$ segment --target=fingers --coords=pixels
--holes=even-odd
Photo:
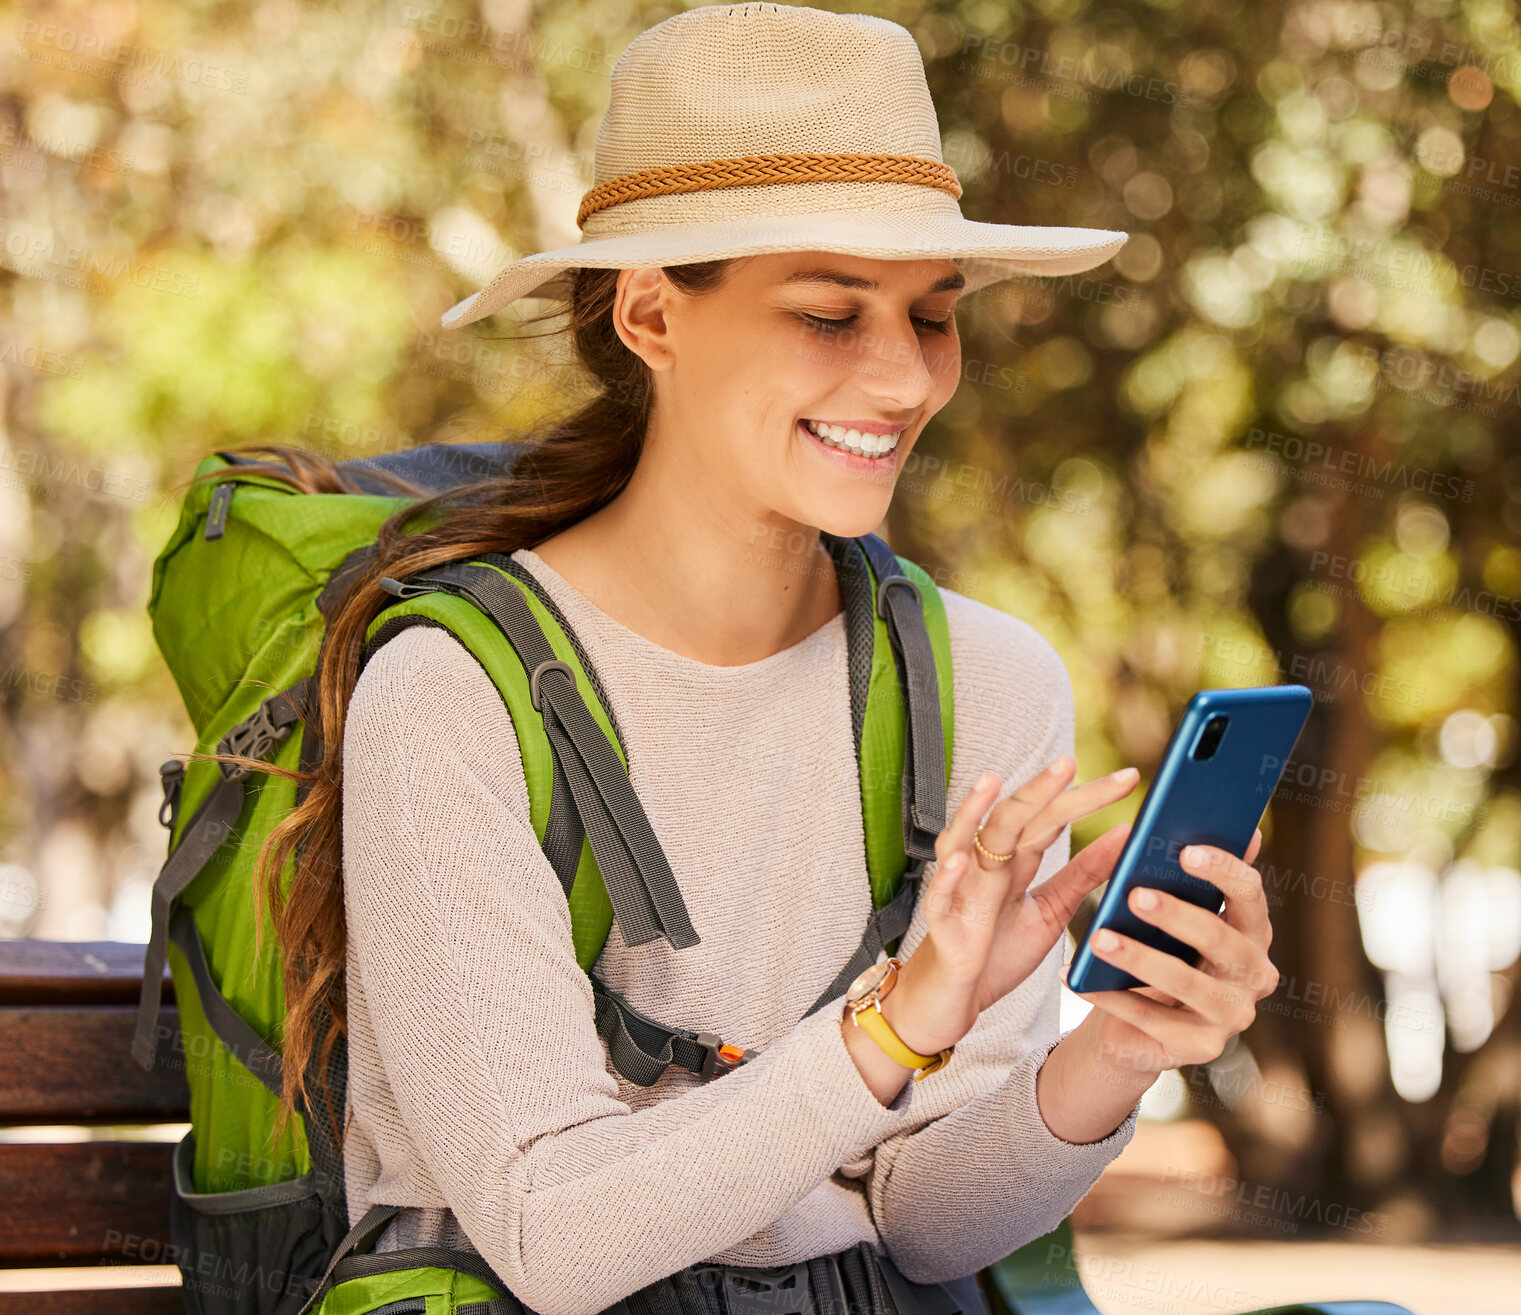
[[[1133,1026],[1154,1040],[1163,1052],[1156,1067],[1169,1068],[1187,1064],[1209,1063],[1219,1057],[1232,1036],[1245,1029],[1226,1022],[1202,1018],[1188,1009],[1162,1003],[1132,989],[1082,993],[1081,997],[1095,1008]]]
[[[978,781],[936,840],[935,849],[937,860],[943,862],[958,851],[973,850],[973,841],[984,816],[997,799],[1001,781],[995,773],[987,772]],[[1075,768],[1075,761],[1067,754],[1019,788],[1011,798],[1020,801],[1017,806],[1033,815],[1065,788]],[[1013,846],[1005,847],[1005,839],[984,828],[982,843],[993,853],[1012,852]],[[1012,859],[1010,864],[997,864],[975,853],[975,865],[987,871],[1020,866]],[[1004,871],[998,874],[1007,878],[1012,872]]]
[[[1130,891],[1127,903],[1132,913],[1200,952],[1215,970],[1214,976],[1253,993],[1256,1000],[1270,995],[1277,985],[1278,973],[1266,956],[1266,947],[1257,944],[1217,915],[1165,892],[1143,887]]]
[[[1068,864],[1030,892],[1030,898],[1041,906],[1049,924],[1065,929],[1085,896],[1108,880],[1132,828],[1131,823],[1121,823],[1082,848]]]
[[[1218,979],[1165,952],[1113,931],[1105,930],[1096,933],[1091,942],[1092,951],[1097,957],[1170,994],[1182,1005],[1216,1028],[1225,1028],[1224,1037],[1243,1031],[1254,1021],[1257,994],[1243,985]]]
[[[1067,790],[1065,783],[1070,777],[1070,767],[1060,772],[1063,788],[1048,792],[1039,788],[1040,776],[996,805],[982,827],[982,843],[994,852],[1042,853],[1073,820],[1109,806],[1129,793],[1139,779],[1138,770],[1128,767]],[[1052,767],[1072,762],[1065,757]]]
[[[1254,862],[1262,843],[1262,833],[1259,827],[1255,832],[1252,840],[1249,844],[1244,855],[1244,861],[1249,864]]]
[[[1223,916],[1228,924],[1266,948],[1271,942],[1271,926],[1261,873],[1248,862],[1214,846],[1204,845],[1189,845],[1180,850],[1179,861],[1184,870],[1217,886],[1225,897]]]

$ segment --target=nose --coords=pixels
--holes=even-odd
[[[884,412],[896,409],[909,414],[921,408],[935,386],[935,376],[925,359],[926,346],[911,321],[905,316],[903,321],[861,333],[858,348],[863,389],[875,399]],[[940,343],[930,345],[930,351],[945,350]]]

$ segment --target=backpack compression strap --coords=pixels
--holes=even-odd
[[[226,840],[242,813],[245,795],[244,781],[253,769],[235,764],[220,764],[220,777],[189,821],[155,881],[151,897],[151,928],[145,955],[139,1007],[131,1050],[136,1061],[147,1070],[154,1066],[164,971],[176,901]],[[191,965],[208,1019],[219,1039],[273,1091],[280,1091],[280,1058],[262,1044],[245,1022],[240,1030],[231,1026],[230,1019],[242,1022],[212,984],[193,918],[180,924],[175,940]],[[305,677],[261,703],[254,713],[229,731],[218,743],[218,751],[260,759],[268,757],[301,718],[312,678]]]

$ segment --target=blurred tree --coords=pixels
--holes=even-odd
[[[1301,679],[1319,702],[1269,819],[1263,863],[1283,984],[1238,1048],[1187,1082],[1199,1112],[1221,1126],[1248,1182],[1380,1213],[1408,1235],[1518,1214],[1516,951],[1521,813],[1514,721],[1521,603],[1521,452],[1517,452],[1521,42],[1511,7],[1494,2],[1093,4],[889,1],[865,6],[915,33],[971,219],[1121,228],[1133,237],[1111,264],[1077,278],[1012,280],[972,297],[961,315],[964,383],[909,461],[888,523],[893,542],[953,588],[1028,619],[1057,645],[1073,676],[1085,777],[1131,762],[1153,770],[1176,715],[1195,687]],[[194,738],[146,627],[148,576],[197,457],[222,445],[291,438],[338,458],[533,423],[576,385],[551,346],[437,329],[440,313],[518,253],[572,241],[610,68],[631,37],[675,10],[629,3],[455,2],[413,6],[185,6],[24,4],[0,15],[1,206],[0,635],[4,824],[0,935],[142,936],[147,883],[162,857],[156,764]],[[1125,808],[1078,829],[1078,845],[1130,812]]]

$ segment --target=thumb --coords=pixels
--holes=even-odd
[[[1039,900],[1047,907],[1053,920],[1065,927],[1085,897],[1109,878],[1132,828],[1131,823],[1122,823],[1112,828],[1083,848],[1078,855],[1049,879],[1030,891],[1031,898]]]

